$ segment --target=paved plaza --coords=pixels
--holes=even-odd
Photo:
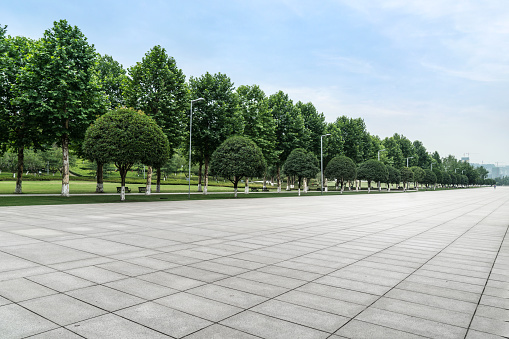
[[[0,338],[183,338],[188,339],[241,338],[446,338],[491,339],[509,337],[509,187],[429,192],[251,199],[51,206],[0,207]]]

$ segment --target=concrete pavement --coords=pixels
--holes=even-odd
[[[83,205],[0,207],[0,338],[258,338],[498,338],[509,337],[509,187],[398,194],[332,196]]]

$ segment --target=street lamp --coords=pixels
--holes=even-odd
[[[409,159],[413,158],[415,157],[407,157],[406,160],[407,166],[406,166],[408,169],[409,165]]]
[[[330,134],[324,134],[326,135],[321,135],[321,178],[320,176],[321,184],[321,195],[323,195],[323,137],[332,135]]]
[[[191,152],[192,128],[192,109],[193,103],[194,103],[206,100],[203,98],[199,98],[197,99],[191,100],[190,113],[190,122],[189,129],[190,133],[189,140],[189,173],[188,178],[189,188],[188,195],[188,199],[190,199],[191,184],[190,179],[191,181]]]

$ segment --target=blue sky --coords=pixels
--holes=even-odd
[[[341,115],[364,118],[369,132],[383,138],[400,132],[411,140],[421,140],[429,151],[438,151],[443,157],[452,154],[459,158],[470,152],[471,162],[509,164],[509,3],[505,0],[409,0],[302,1],[298,0],[222,1],[119,1],[3,0],[0,23],[8,26],[8,34],[40,38],[55,20],[64,19],[80,28],[99,53],[111,55],[127,68],[140,61],[146,52],[155,45],[163,46],[187,76],[199,76],[206,72],[227,74],[237,86],[257,84],[269,95],[281,89],[295,101],[312,102],[331,122]]]

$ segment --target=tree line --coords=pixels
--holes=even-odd
[[[421,141],[412,141],[398,133],[383,139],[368,132],[363,119],[341,116],[329,124],[312,103],[294,102],[282,91],[267,96],[258,85],[242,85],[237,88],[227,75],[219,73],[187,78],[162,46],[153,46],[137,64],[126,69],[110,56],[98,54],[78,27],[70,25],[65,19],[54,23],[39,40],[8,36],[6,26],[0,26],[0,147],[17,155],[16,193],[22,193],[22,181],[27,151],[45,150],[60,144],[62,152],[62,195],[69,196],[69,150],[81,157],[86,157],[97,162],[98,193],[102,191],[102,165],[108,162],[116,162],[106,148],[83,148],[87,129],[96,124],[108,111],[112,112],[121,108],[130,108],[149,118],[162,133],[152,131],[159,141],[139,143],[144,152],[143,163],[148,165],[147,190],[149,194],[153,168],[156,176],[156,191],[160,190],[161,168],[173,153],[188,154],[190,101],[199,98],[205,99],[192,105],[192,160],[198,166],[199,190],[206,193],[213,154],[224,141],[233,136],[247,137],[259,148],[265,164],[261,176],[274,177],[280,192],[284,176],[307,180],[316,174],[321,153],[327,177],[342,184],[355,179],[380,182],[396,182],[399,174],[403,182],[433,182],[448,185],[484,183],[487,172],[483,167],[476,169],[450,155],[442,159],[437,152],[429,153]],[[346,179],[337,175],[333,168],[346,158],[355,166],[355,178]],[[118,137],[128,144],[145,133],[140,126]],[[301,173],[295,169],[295,158],[312,163]],[[104,136],[105,131],[96,127],[98,135]],[[407,167],[412,169],[413,176],[409,180]],[[297,150],[300,156],[289,156]],[[157,144],[164,148],[155,152]],[[106,125],[116,123],[111,120]]]

